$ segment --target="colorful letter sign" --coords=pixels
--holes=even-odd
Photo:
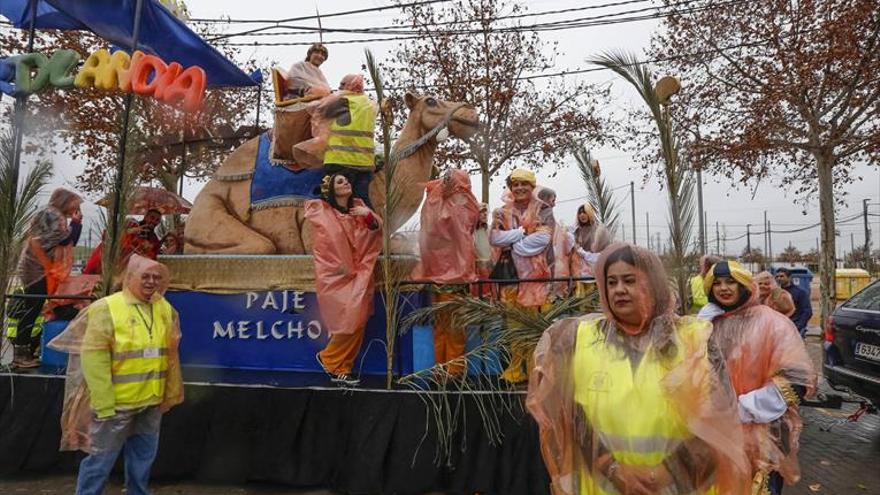
[[[32,53],[15,57],[15,93],[20,94],[30,94],[43,90],[49,85],[62,89],[73,87],[84,88],[92,87],[107,91],[118,90],[125,93],[133,92],[142,96],[151,96],[168,104],[180,103],[184,111],[191,112],[199,110],[203,103],[206,85],[206,74],[200,66],[192,66],[185,69],[177,62],[167,64],[158,57],[137,51],[131,56],[121,50],[111,54],[107,49],[100,49],[90,55],[74,77],[73,72],[80,59],[79,54],[72,50],[59,50],[50,59],[40,53]]]

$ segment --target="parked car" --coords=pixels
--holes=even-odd
[[[851,297],[835,310],[825,324],[825,352],[823,368],[824,376],[833,387],[845,387],[870,400],[876,405],[880,405],[880,280],[872,283]]]

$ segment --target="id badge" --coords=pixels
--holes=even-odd
[[[158,348],[149,348],[145,349],[143,354],[145,358],[155,358],[159,357],[160,353]]]

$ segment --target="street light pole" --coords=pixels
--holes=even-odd
[[[635,246],[637,244],[636,239],[636,214],[635,210],[634,187],[634,181],[631,181],[630,184],[631,209],[632,225],[632,241]]]

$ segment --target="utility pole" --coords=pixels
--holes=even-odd
[[[768,242],[767,238],[768,232],[767,225],[768,221],[767,216],[767,210],[764,210],[763,233],[763,253],[766,255],[768,252]]]
[[[634,181],[631,181],[630,184],[631,209],[632,223],[632,231],[633,245],[637,244],[636,239],[636,214],[635,210],[634,187]]]
[[[772,235],[771,223],[769,219],[767,222],[768,254],[769,266],[772,267],[773,259]]]
[[[651,241],[650,222],[649,216],[649,212],[647,211],[645,212],[646,220],[646,230],[647,246],[650,251],[652,243]]]
[[[750,225],[752,224],[747,224],[747,247],[746,251],[750,256],[751,252],[751,248],[750,233]]]
[[[702,174],[701,167],[697,167],[696,173],[697,179],[698,212],[699,216],[700,255],[706,255],[706,232],[705,217],[703,203],[702,180]]]
[[[717,255],[721,253],[720,246],[720,240],[719,223],[720,222],[716,221],[716,229],[715,250],[715,254]]]
[[[864,259],[863,261],[865,270],[869,268],[870,250],[870,232],[868,220],[868,207],[869,199],[867,198],[863,200],[863,208],[864,230]]]
[[[851,255],[853,255],[855,251],[854,250],[854,233],[851,232],[851,252],[850,250]]]

